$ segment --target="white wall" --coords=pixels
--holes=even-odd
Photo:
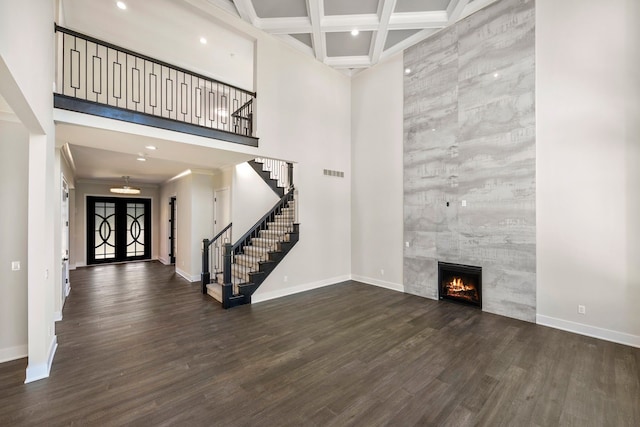
[[[633,345],[640,346],[640,266],[638,205],[640,182],[638,173],[639,117],[637,108],[640,89],[638,79],[640,40],[637,30],[637,0],[613,0],[605,2],[577,0],[538,0],[536,13],[537,139],[538,322]],[[607,22],[606,28],[594,32],[594,22]],[[586,315],[578,315],[577,304],[586,305]]]
[[[231,189],[231,201],[232,235],[233,243],[241,237],[278,202],[280,198],[276,194],[255,171],[248,163],[243,163],[233,168],[233,177]]]
[[[54,248],[59,247],[59,237],[54,234],[54,216],[47,213],[52,209],[59,211],[59,204],[54,195],[54,137],[55,131],[52,118],[52,87],[54,79],[52,22],[54,17],[54,2],[44,2],[37,0],[27,0],[19,2],[0,2],[0,92],[29,132],[29,165],[28,194],[24,194],[28,201],[28,349],[29,361],[26,373],[26,383],[48,376],[57,345],[54,320],[54,282],[61,279],[55,276]]]
[[[299,208],[300,241],[256,292],[253,298],[255,302],[348,279],[351,272],[351,132],[351,83],[348,77],[285,45],[279,40],[265,34],[257,34],[257,134],[260,139],[260,155],[294,162],[294,183],[299,192],[298,204]],[[323,168],[345,172],[345,179],[323,176]]]
[[[25,195],[28,190],[28,147],[29,137],[26,129],[20,123],[0,122],[0,196],[7,204],[5,209],[0,210],[0,235],[2,239],[0,246],[0,309],[0,363],[27,356],[27,273],[28,269],[27,248],[27,200]],[[11,261],[19,261],[22,268],[18,271],[12,271]]]
[[[116,197],[108,189],[114,185],[121,185],[122,182],[105,183],[94,181],[85,181],[79,180],[76,182],[75,201],[75,236],[76,238],[74,243],[76,254],[76,266],[86,266],[87,259],[86,238],[86,196],[97,196]],[[152,259],[157,259],[159,255],[159,231],[160,213],[159,197],[160,193],[158,187],[152,186],[140,186],[133,182],[131,184],[141,188],[141,194],[127,198],[144,198],[151,199],[151,210],[152,214],[151,221],[152,232],[151,241],[151,255]]]
[[[209,173],[192,173],[192,194],[191,247],[191,262],[190,267],[191,281],[199,281],[202,270],[202,243],[203,239],[213,237],[214,233],[213,221],[214,215],[213,210],[214,206],[213,195],[213,176]]]
[[[403,53],[360,73],[353,78],[351,115],[352,119],[351,142],[352,169],[351,190],[352,265],[351,269],[354,280],[403,291],[403,88]]]

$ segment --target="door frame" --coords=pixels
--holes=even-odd
[[[177,244],[177,196],[171,196],[169,204],[169,260],[170,264],[175,264],[176,260]]]
[[[95,196],[86,195],[85,207],[86,215],[85,220],[86,236],[86,261],[87,265],[93,265],[141,260],[150,260],[152,255],[152,202],[151,198],[129,197]],[[115,236],[116,254],[115,259],[95,260],[95,243],[94,224],[95,202],[97,200],[116,204],[116,220],[120,225],[124,222],[126,225],[126,211],[123,212],[122,207],[129,203],[142,203],[145,207],[145,212],[144,229],[145,227],[144,240],[145,249],[143,255],[128,257],[126,255],[126,244],[124,248],[118,246],[123,239],[126,239],[126,227],[116,226],[117,231]]]
[[[214,207],[213,212],[214,216],[213,220],[214,228],[214,235],[216,234],[231,222],[231,191],[230,187],[222,187],[224,188],[214,189]],[[224,191],[228,191],[228,203],[227,210],[229,221],[227,224],[218,224],[219,219],[217,214],[218,212],[218,195],[222,192],[226,192]]]

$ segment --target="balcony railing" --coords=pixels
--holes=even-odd
[[[58,78],[54,104],[58,108],[86,113],[253,146],[257,146],[257,139],[254,135],[254,102],[256,94],[251,92],[96,39],[56,25],[58,41]]]

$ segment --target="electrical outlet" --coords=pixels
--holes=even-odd
[[[586,307],[583,305],[578,305],[578,314],[584,314],[582,315],[586,314]]]
[[[462,200],[461,205],[463,206],[461,207],[465,207],[467,206],[467,202],[466,200]]]
[[[410,247],[410,243],[411,242],[407,241],[406,240],[405,245],[407,248]]]
[[[12,261],[11,264],[12,271],[19,271],[21,268],[20,261]]]
[[[381,275],[384,276],[384,269],[381,269],[380,272]]]

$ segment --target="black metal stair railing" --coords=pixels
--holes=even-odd
[[[58,37],[58,73],[54,103],[55,107],[107,117],[255,146],[258,142],[254,135],[254,100],[257,94],[202,75],[56,25],[55,29]]]
[[[202,291],[203,293],[207,293],[206,285],[211,283],[212,273],[215,282],[218,280],[218,275],[223,273],[224,259],[224,245],[230,243],[232,234],[232,223],[230,223],[214,237],[211,239],[203,239],[202,260],[202,271],[201,275]]]
[[[280,261],[285,253],[297,242],[298,236],[297,211],[295,203],[295,189],[292,185],[290,190],[259,220],[241,237],[234,244],[226,243],[222,245],[222,304],[225,309],[233,306],[250,302],[250,295]],[[268,258],[263,259],[253,268],[247,268],[243,274],[251,279],[236,283],[233,277],[233,265],[237,265],[238,257],[244,255],[245,250],[256,243],[257,239],[261,239],[260,247],[263,252],[268,254]],[[214,237],[211,241],[206,238],[203,242],[203,255],[202,292],[207,294],[207,285],[211,283],[211,274],[209,266],[210,248]],[[278,229],[278,236],[265,236],[265,232],[269,232]],[[272,259],[273,253],[280,252],[282,256]],[[268,270],[261,271],[264,267]]]

